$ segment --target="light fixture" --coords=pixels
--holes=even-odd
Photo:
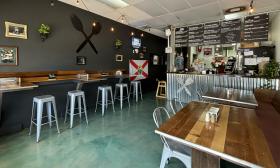
[[[93,22],[92,26],[93,25],[94,28],[96,26],[96,22]]]
[[[122,0],[96,0],[111,7],[112,8],[116,9],[121,8],[123,8],[129,6],[129,4]]]
[[[115,31],[114,27],[112,27],[110,28],[111,32],[114,32]]]
[[[249,14],[252,14],[254,11],[254,7],[253,6],[254,0],[251,0],[249,7]]]
[[[144,37],[144,33],[141,33],[141,37]]]
[[[131,36],[134,36],[134,32],[131,32]]]
[[[50,2],[51,7],[52,6],[56,5],[55,4],[53,0]]]
[[[76,0],[76,4],[79,5],[79,0]]]
[[[121,15],[117,20],[119,22],[123,24],[128,24],[128,21],[125,15]]]

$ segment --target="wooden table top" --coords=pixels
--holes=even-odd
[[[258,126],[258,119],[255,110],[237,107],[199,102],[191,102],[174,116],[167,121],[158,129],[154,132],[163,136],[180,142],[190,147],[224,159],[239,165],[251,167],[259,167],[274,168],[276,166],[266,140],[262,131]],[[214,124],[204,122],[206,113],[211,107],[216,107],[220,108],[220,114],[218,122]]]
[[[19,83],[21,84],[16,83],[12,83],[0,84],[0,91],[3,92],[9,92],[14,91],[25,90],[32,89],[37,87],[39,86],[32,83],[28,83],[24,82],[25,83]]]
[[[206,100],[208,100],[215,101],[219,103],[229,105],[242,107],[251,108],[255,108],[259,105],[258,104],[252,91],[246,90],[232,89],[219,87],[215,87],[211,89],[210,89],[203,95],[201,96]]]

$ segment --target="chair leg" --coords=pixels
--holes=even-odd
[[[102,116],[104,116],[105,106],[105,102],[106,100],[105,101],[106,96],[105,93],[106,95],[105,91],[106,92],[104,88],[102,91]]]
[[[99,99],[99,89],[98,89],[96,101],[96,105],[95,112],[97,112],[98,103]]]
[[[75,97],[73,96],[71,96],[70,109],[70,128],[74,127],[73,126],[74,111],[75,109]]]
[[[112,89],[110,89],[111,97],[111,99],[112,103],[111,101],[113,110],[115,112],[114,106],[114,102],[113,98]]]
[[[66,109],[65,112],[65,118],[64,122],[65,124],[67,120],[67,116],[69,109],[69,95],[67,95]]]
[[[121,85],[120,90],[120,105],[122,111],[123,103],[123,87]]]
[[[50,128],[52,127],[52,113],[51,102],[47,102],[47,106],[48,120]]]
[[[127,97],[128,103],[130,108],[130,103],[129,94],[128,87],[126,87]]]
[[[32,109],[31,120],[29,132],[29,134],[30,136],[32,132],[33,122],[34,116],[35,102],[33,102]]]
[[[141,83],[140,81],[139,86],[141,98],[141,100],[143,100],[142,91]]]
[[[42,103],[38,103],[37,106],[37,128],[36,141],[38,144],[40,137],[41,128],[41,124],[43,109],[43,104]]]
[[[58,120],[57,111],[56,104],[55,100],[52,102],[53,108],[55,119],[56,125],[58,133],[60,134],[59,125],[58,124]]]
[[[164,144],[162,155],[160,166],[160,168],[164,168],[166,164],[168,159],[170,156],[170,151]]]
[[[80,119],[81,121],[82,116],[82,112],[81,99],[83,97],[79,96],[77,97],[78,99],[78,107]]]
[[[84,112],[86,120],[87,126],[88,124],[88,120],[87,113],[87,109],[86,104],[85,95],[82,96],[83,100]]]

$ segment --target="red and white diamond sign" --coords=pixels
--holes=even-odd
[[[135,80],[139,80],[148,78],[148,64],[149,64],[148,60],[130,60],[129,69],[130,79],[131,81]]]

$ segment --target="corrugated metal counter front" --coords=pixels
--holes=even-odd
[[[269,84],[268,80],[264,78],[258,78],[248,77],[233,75],[209,75],[189,74],[188,74],[167,73],[167,96],[168,100],[171,100],[175,98],[179,98],[181,101],[185,102],[189,102],[193,100],[197,100],[198,99],[197,92],[201,87],[203,90],[214,87],[221,87],[239,89],[246,90],[250,90],[254,91],[257,88],[263,88]],[[191,93],[191,95],[188,95],[184,90],[178,93],[178,91],[182,86],[178,81],[178,79],[183,79],[185,82],[188,78],[192,78],[194,82],[192,85],[187,86],[187,88]],[[279,82],[280,80],[278,79],[273,79],[271,80],[270,81],[271,85],[271,89],[273,89],[280,90]]]

